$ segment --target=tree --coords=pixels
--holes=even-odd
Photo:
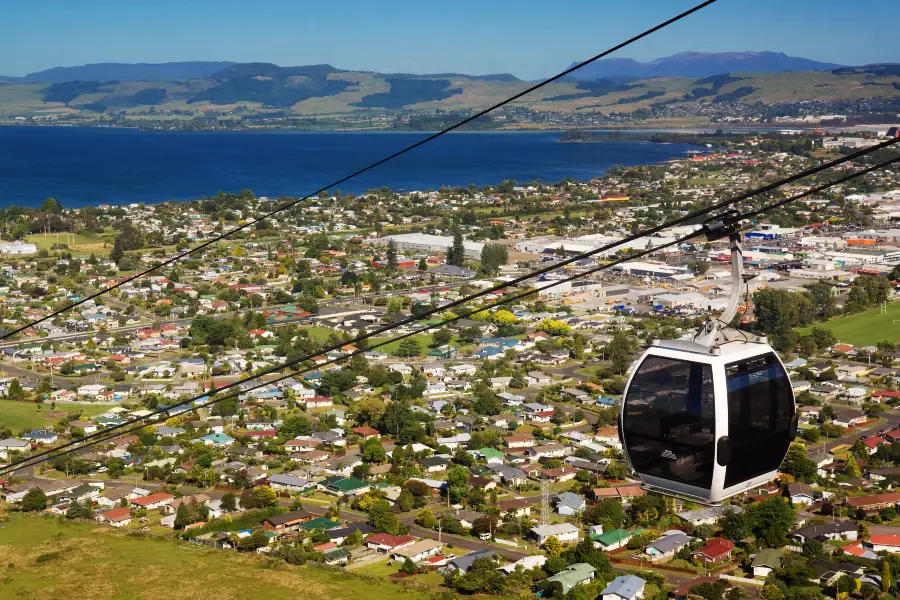
[[[566,335],[571,332],[571,328],[563,321],[548,318],[543,320],[538,324],[536,330],[544,332],[552,336]]]
[[[600,524],[609,529],[619,528],[625,523],[626,515],[621,503],[613,499],[605,499],[592,506],[588,507],[582,515],[582,520],[587,524]]]
[[[813,327],[811,331],[811,336],[819,349],[829,348],[835,344],[837,340],[833,332],[829,329],[818,327]]]
[[[413,357],[421,355],[421,347],[418,341],[412,336],[401,341],[396,351],[396,354],[401,357]]]
[[[86,518],[91,515],[90,500],[86,500],[84,504],[80,503],[76,498],[70,502],[66,512],[67,519]]]
[[[278,499],[276,494],[272,488],[268,486],[260,486],[253,489],[253,493],[256,500],[256,506],[260,508],[277,507],[278,505]]]
[[[861,470],[856,460],[853,456],[849,456],[846,462],[845,471],[847,475],[852,478],[861,477]]]
[[[689,590],[690,594],[698,596],[707,600],[724,600],[725,581],[719,581],[714,583],[709,582],[705,582],[692,586]]]
[[[796,515],[794,510],[782,497],[774,497],[756,504],[747,510],[750,520],[753,533],[759,542],[771,547],[779,548],[787,544],[787,536],[794,524]]]
[[[411,493],[406,489],[402,489],[400,493],[397,498],[396,504],[398,508],[401,512],[406,512],[410,510],[414,507],[414,499]]]
[[[21,502],[21,509],[26,512],[35,512],[43,510],[46,506],[48,499],[41,488],[33,488],[25,494]]]
[[[426,260],[424,257],[420,259],[418,263],[417,268],[419,272],[423,273],[427,272],[428,268],[428,265]]]
[[[387,264],[388,268],[394,270],[398,268],[399,264],[398,260],[397,245],[396,241],[394,239],[390,239],[387,249]]]
[[[887,560],[883,560],[882,566],[881,579],[881,591],[884,593],[889,593],[891,586],[891,576],[890,565]]]
[[[418,512],[415,522],[422,527],[426,529],[434,529],[438,527],[438,522],[431,510],[427,508],[424,508]]]
[[[734,542],[737,542],[751,535],[751,528],[747,515],[743,512],[739,513],[730,508],[727,508],[720,519],[719,524],[722,529],[722,536]]]
[[[344,541],[342,545],[349,547],[358,547],[362,545],[364,541],[362,531],[358,529],[354,529],[354,530]]]
[[[404,562],[401,568],[401,571],[408,574],[415,574],[418,569],[415,563],[408,556],[404,561]]]
[[[764,600],[785,600],[785,595],[777,585],[771,584],[765,584],[760,594]]]
[[[817,472],[817,466],[807,455],[806,449],[804,445],[798,442],[792,442],[781,467],[782,471],[791,475],[800,480],[810,481],[814,478]]]
[[[222,496],[221,501],[221,509],[227,512],[231,512],[235,511],[237,507],[236,505],[237,499],[234,493],[228,492]]]
[[[368,512],[369,516],[369,522],[378,533],[387,533],[391,535],[399,535],[404,528],[393,511],[389,503],[383,499],[379,499],[373,504]]]
[[[610,361],[612,362],[612,369],[616,374],[620,375],[625,373],[632,362],[631,345],[625,333],[617,330],[612,339],[606,347],[606,352]]]
[[[488,243],[483,246],[481,254],[481,262],[483,271],[489,275],[493,275],[497,273],[500,267],[508,263],[508,250],[507,246],[500,244],[494,244]]]
[[[63,208],[61,204],[57,199],[51,197],[46,199],[45,200],[40,207],[40,211],[43,212],[55,214],[59,214],[63,212]]]
[[[174,523],[174,529],[180,530],[192,523],[191,517],[188,510],[187,502],[182,501],[179,505],[176,511],[176,515]]]
[[[807,356],[813,356],[817,353],[818,349],[816,344],[812,336],[804,336],[800,338],[799,346],[799,350],[800,354]]]
[[[453,333],[447,329],[440,329],[432,335],[432,343],[436,346],[440,346],[448,344],[452,341],[453,337]]]
[[[18,378],[14,378],[10,383],[7,393],[7,397],[11,400],[21,400],[25,398],[26,394],[19,381]]]
[[[465,263],[465,250],[463,236],[458,224],[453,230],[453,240],[452,245],[449,249],[447,255],[447,264],[459,267],[463,267]]]
[[[383,463],[386,457],[386,452],[380,441],[376,438],[368,438],[363,444],[361,450],[362,459],[367,462],[374,463]]]
[[[107,460],[106,466],[108,476],[112,479],[117,479],[123,476],[126,465],[124,459],[116,457]]]
[[[457,465],[449,470],[447,475],[448,487],[447,492],[452,501],[459,501],[467,496],[469,485],[469,471],[464,467]]]
[[[562,544],[556,536],[550,536],[544,541],[543,548],[546,556],[550,558],[559,556],[563,550]]]

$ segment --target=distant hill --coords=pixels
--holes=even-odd
[[[757,73],[774,73],[786,71],[804,71],[840,69],[841,65],[816,61],[775,52],[737,52],[715,53],[685,52],[647,62],[624,58],[604,59],[587,66],[568,76],[576,80],[592,80],[618,77],[641,78],[663,77],[702,78],[724,73],[752,72]]]
[[[102,83],[116,81],[165,81],[187,79],[200,79],[209,77],[236,63],[224,61],[189,61],[187,62],[172,62],[155,64],[149,63],[101,63],[70,67],[57,67],[29,74],[16,80],[26,83],[63,83],[73,81],[94,81]]]
[[[391,110],[480,110],[532,85],[509,74],[469,75],[449,72],[437,74],[382,73],[342,69],[326,64],[284,67],[269,63],[170,63],[161,65],[87,65],[83,67],[52,69],[28,77],[58,77],[66,81],[33,83],[17,78],[0,77],[0,112],[8,116],[79,114],[92,119],[103,113],[146,115],[165,120],[167,115],[205,117],[220,115],[260,118],[270,114],[314,118]],[[563,79],[513,103],[537,110],[622,113],[684,103],[771,103],[815,100],[856,102],[860,100],[900,96],[900,65],[880,64],[851,67],[839,67],[773,53],[746,53],[712,54],[687,53],[643,64],[629,59],[602,60],[592,74],[610,72],[616,75]],[[204,76],[184,77],[195,69]],[[680,71],[696,74],[682,77],[673,76]],[[761,72],[781,68],[808,69]],[[159,79],[168,73],[176,73],[169,79]],[[147,77],[139,80],[125,80],[140,75]]]

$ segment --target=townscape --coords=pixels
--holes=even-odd
[[[258,216],[288,199],[257,197],[249,190],[190,202],[67,209],[51,197],[38,209],[5,208],[0,289],[3,328],[20,332],[0,341],[0,460],[12,468],[0,482],[9,527],[29,529],[29,512],[101,528],[103,536],[125,532],[301,565],[325,565],[447,595],[539,593],[544,598],[623,600],[674,598],[797,600],[895,595],[900,565],[900,411],[897,293],[900,288],[900,175],[895,165],[774,211],[742,232],[748,281],[731,282],[726,241],[670,243],[700,227],[690,223],[626,244],[624,238],[824,160],[900,136],[894,126],[848,136],[801,130],[703,137],[691,154],[661,164],[615,168],[593,181],[517,182],[401,193],[384,188],[358,195],[327,192],[151,275],[125,284],[130,275]],[[735,283],[743,288],[738,326],[766,334],[789,370],[802,424],[776,479],[712,507],[646,490],[628,466],[617,427],[622,393],[634,358],[653,339],[678,339],[691,334],[705,317],[722,311]],[[609,249],[528,282],[515,282],[523,274],[608,245]],[[131,421],[138,427],[67,454],[51,452]],[[619,259],[612,269],[561,283],[561,279]],[[499,289],[452,309],[442,308],[475,291]],[[56,311],[113,286],[114,290],[57,316]],[[779,191],[785,197],[814,185],[805,179]],[[222,387],[261,373],[229,394]],[[859,168],[878,161],[874,154],[853,162]]]

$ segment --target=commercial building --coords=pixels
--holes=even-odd
[[[453,245],[453,236],[442,236],[420,233],[390,235],[368,241],[369,244],[387,247],[390,241],[394,241],[399,251],[426,252],[445,252]],[[479,242],[464,241],[465,255],[474,258],[480,258],[484,244]]]

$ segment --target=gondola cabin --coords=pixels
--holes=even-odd
[[[633,369],[623,396],[620,431],[627,459],[645,484],[650,488],[714,504],[771,479],[778,470],[796,433],[796,412],[792,386],[782,362],[772,349],[764,343],[735,341],[712,347],[685,341],[662,341],[649,348]]]

